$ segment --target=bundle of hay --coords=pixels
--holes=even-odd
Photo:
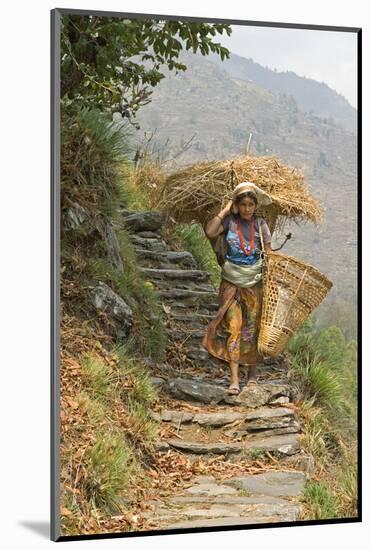
[[[129,176],[129,186],[138,190],[145,196],[145,203],[149,209],[155,209],[157,204],[159,192],[164,188],[166,178],[166,174],[158,163],[150,161],[147,158],[137,164],[134,171],[133,169]],[[135,196],[139,195],[135,192]]]
[[[232,197],[232,191],[238,183],[249,180],[271,195],[272,204],[261,208],[257,211],[258,215],[265,217],[272,233],[277,229],[282,230],[286,221],[290,219],[298,223],[309,220],[316,224],[320,221],[322,213],[319,202],[311,196],[304,182],[304,176],[298,169],[289,167],[280,162],[273,156],[255,157],[245,155],[237,157],[232,160],[202,162],[185,168],[175,173],[168,175],[162,187],[160,197],[156,207],[161,209],[176,221],[182,223],[199,222],[205,229],[206,223],[222,209]]]

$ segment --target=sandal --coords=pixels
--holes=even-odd
[[[237,395],[240,393],[240,389],[239,384],[233,383],[232,383],[227,390],[227,393],[231,395]]]
[[[252,379],[248,379],[247,383],[246,381],[246,386],[251,385],[257,385],[258,383],[257,379],[255,378],[250,378]]]

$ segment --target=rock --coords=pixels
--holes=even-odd
[[[170,449],[170,445],[165,441],[157,441],[154,443],[154,447],[156,451],[167,451]]]
[[[237,493],[231,496],[221,494],[211,497],[207,495],[179,495],[166,500],[169,503],[179,504],[196,503],[201,503],[210,504],[211,502],[223,504],[242,504],[246,505],[265,504],[276,504],[287,505],[287,500],[282,498],[262,495],[244,496],[238,496],[238,493]]]
[[[110,222],[102,216],[99,216],[95,221],[96,227],[104,242],[106,247],[108,257],[112,263],[119,271],[123,272],[124,268],[123,259],[122,261],[120,246],[115,232]]]
[[[171,310],[169,313],[169,317],[177,321],[185,322],[193,324],[195,322],[199,321],[203,321],[203,320],[207,322],[213,318],[209,314],[191,313],[176,313]],[[202,350],[200,351],[204,351],[206,350]]]
[[[243,442],[245,450],[248,452],[265,451],[276,452],[282,455],[291,455],[300,451],[300,441],[298,436],[296,433],[290,434],[267,436],[263,435],[257,435]]]
[[[160,252],[156,252],[151,250],[136,248],[136,251],[140,257],[159,263],[159,267],[165,262],[167,266],[173,266],[173,264],[179,265],[183,267],[188,267],[192,268],[197,269],[197,264],[192,254],[188,252],[183,251],[183,252],[172,251]]]
[[[202,495],[213,496],[224,495],[237,495],[238,491],[234,487],[225,485],[219,485],[215,483],[205,483],[207,482],[192,486],[186,489],[186,494],[197,495]]]
[[[242,413],[234,412],[222,412],[218,413],[196,413],[193,418],[193,422],[195,422],[201,425],[205,425],[217,427],[232,423],[238,420],[242,420],[246,416]]]
[[[157,388],[161,389],[167,382],[164,378],[152,376],[153,377],[149,377],[150,382]]]
[[[286,503],[285,504],[261,505],[257,505],[254,510],[254,515],[260,517],[264,517],[268,518],[273,521],[282,521],[291,522],[296,521],[300,513],[301,508],[300,504]]]
[[[144,231],[136,232],[137,235],[144,238],[161,238],[159,231],[158,229],[157,232],[153,231]]]
[[[225,394],[224,390],[216,385],[195,381],[191,379],[176,378],[169,380],[166,389],[171,395],[179,399],[187,400],[188,399],[205,403],[218,403],[222,401]]]
[[[298,453],[298,454],[286,457],[282,462],[282,465],[286,465],[306,473],[309,475],[313,473],[315,469],[315,463],[313,455],[310,453],[302,453]]]
[[[163,410],[160,414],[156,413],[160,421],[170,422],[176,424],[183,423],[191,422],[195,414],[187,411],[167,410]]]
[[[161,422],[161,417],[160,413],[157,412],[152,410],[149,410],[148,415],[154,420],[158,422]]]
[[[214,476],[210,475],[196,475],[192,477],[193,478],[189,481],[201,484],[202,483],[216,483],[216,479]]]
[[[227,507],[224,507],[220,505],[213,505],[208,508],[196,508],[191,505],[187,507],[180,510],[170,510],[167,508],[160,508],[156,510],[156,515],[159,515],[159,519],[162,520],[166,517],[176,517],[179,519],[183,517],[183,519],[188,518],[200,517],[209,518],[239,517],[241,510],[231,505]],[[147,517],[151,514],[148,513],[143,515]]]
[[[273,523],[265,517],[255,517],[244,517],[214,518],[183,521],[178,522],[169,524],[166,526],[159,527],[159,529],[184,529],[188,528],[191,529],[201,527],[206,527],[236,525],[244,525],[262,523]]]
[[[190,298],[188,297],[198,298],[204,296],[212,296],[215,294],[215,290],[208,290],[202,291],[190,289],[174,288],[164,290],[158,290],[158,294],[167,300],[175,300],[181,298]]]
[[[107,311],[110,317],[111,317],[120,323],[120,328],[124,328],[125,333],[128,334],[133,323],[133,312],[127,303],[119,296],[104,282],[99,282],[91,291],[91,299],[94,306],[98,311]]]
[[[165,410],[160,413],[153,414],[153,418],[159,421],[164,421],[179,424],[192,422],[203,426],[218,427],[228,425],[240,420],[242,423],[234,430],[223,432],[230,437],[243,437],[252,433],[252,436],[262,436],[278,435],[288,433],[295,433],[299,431],[300,427],[291,409],[281,407],[276,409],[261,408],[248,413],[230,412],[191,413],[187,411]],[[163,388],[165,381],[161,377],[156,385]]]
[[[298,422],[294,420],[294,421],[287,426],[285,427],[274,427],[270,429],[263,429],[263,430],[248,432],[251,434],[252,438],[257,437],[261,436],[259,435],[263,435],[266,437],[271,435],[275,435],[291,433],[296,433],[300,432],[300,426]]]
[[[201,350],[192,350],[186,351],[186,356],[190,359],[196,362],[203,362],[208,361],[208,352],[204,350],[200,349]]]
[[[290,434],[275,435],[267,437],[259,435],[241,442],[232,442],[228,443],[218,442],[200,442],[177,439],[168,439],[167,443],[172,447],[188,453],[203,454],[226,454],[239,453],[242,455],[248,455],[252,453],[269,451],[278,453],[281,455],[291,455],[300,451],[300,441],[297,434]]]
[[[293,409],[282,407],[262,407],[260,408],[256,408],[254,411],[247,413],[244,424],[238,426],[238,430],[245,430],[248,432],[254,432],[259,430],[286,429],[286,433],[290,431],[294,432],[299,431],[300,426],[295,417]]]
[[[84,235],[89,235],[97,231],[104,242],[108,257],[112,263],[118,270],[122,272],[124,267],[119,244],[116,234],[109,220],[104,217],[105,216],[92,217],[88,211],[77,203],[70,201],[68,202],[72,205],[63,214],[62,230],[74,230],[79,229]]]
[[[150,211],[132,211],[124,209],[119,209],[124,224],[134,232],[145,231],[156,231],[160,229],[165,222],[165,218],[161,212],[149,210]]]
[[[233,477],[223,482],[225,485],[229,485],[236,488],[247,490],[254,494],[258,494],[270,496],[280,496],[285,497],[300,496],[303,492],[306,481],[306,477],[304,473],[295,471],[271,471],[266,473],[262,474]]]
[[[63,222],[62,226],[63,230],[75,229],[82,228],[84,233],[88,234],[95,230],[94,226],[91,222],[88,211],[77,203],[70,201],[69,202],[71,206],[63,213]]]
[[[245,422],[244,427],[248,430],[257,430],[278,427],[285,427],[291,424],[295,418],[293,409],[282,407],[261,407],[253,410],[245,415]],[[243,426],[239,426],[240,429]]]
[[[266,383],[260,383],[256,385],[251,385],[242,389],[236,400],[241,404],[247,407],[256,408],[267,404],[280,403],[282,402],[282,397],[285,398],[283,402],[288,402],[289,390],[289,385]]]
[[[190,336],[188,335],[183,331],[171,329],[167,331],[166,331],[169,337],[174,341],[184,340],[186,336]],[[189,333],[192,335],[187,339],[188,343],[190,341],[195,342],[203,338],[204,332],[200,330],[201,331],[196,331],[192,333]]]
[[[158,238],[144,238],[137,235],[130,235],[129,239],[132,244],[136,246],[133,247],[139,247],[142,249],[147,249],[153,251],[162,251],[160,252],[166,251],[166,243],[162,240]]]
[[[291,426],[280,428],[276,428],[260,430],[257,432],[252,432],[252,434],[246,430],[230,430],[223,433],[229,437],[236,438],[242,438],[248,436],[250,433],[251,435],[250,441],[254,441],[255,438],[259,438],[262,436],[267,437],[286,434],[291,433],[299,433],[299,426],[297,422]]]
[[[272,519],[278,521],[296,521],[301,506],[287,503],[281,504],[275,504],[245,505],[231,504],[228,506],[223,506],[220,504],[213,504],[207,508],[198,508],[191,505],[181,509],[170,509],[165,507],[157,509],[155,515],[161,521],[174,518],[189,518],[190,522],[194,517],[207,518],[220,518],[224,521],[230,518],[250,519],[255,518],[263,518]],[[153,513],[149,512],[142,514],[146,517],[153,516]]]
[[[197,281],[203,281],[208,280],[210,276],[207,271],[197,270],[187,269],[189,270],[177,269],[166,269],[144,268],[140,268],[146,275],[152,279],[182,280]]]
[[[286,397],[282,396],[278,398],[276,398],[270,401],[271,404],[282,404],[282,405],[286,404],[290,402],[290,397]]]
[[[183,440],[173,439],[168,439],[167,442],[170,446],[184,451],[187,451],[199,454],[225,454],[237,452],[241,452],[243,448],[242,443],[203,443]]]

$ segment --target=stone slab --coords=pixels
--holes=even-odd
[[[305,473],[296,471],[272,471],[263,474],[251,475],[234,477],[224,481],[224,484],[240,489],[244,489],[249,491],[254,494],[289,497],[294,496],[300,496],[303,492],[306,481],[306,477]]]

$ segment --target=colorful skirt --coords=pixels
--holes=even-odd
[[[261,318],[262,298],[262,280],[250,288],[241,288],[222,278],[218,298],[219,308],[214,319],[210,322],[206,328],[202,342],[202,346],[213,356],[227,362],[234,361],[247,366],[263,362],[263,356],[258,352],[257,345]]]

